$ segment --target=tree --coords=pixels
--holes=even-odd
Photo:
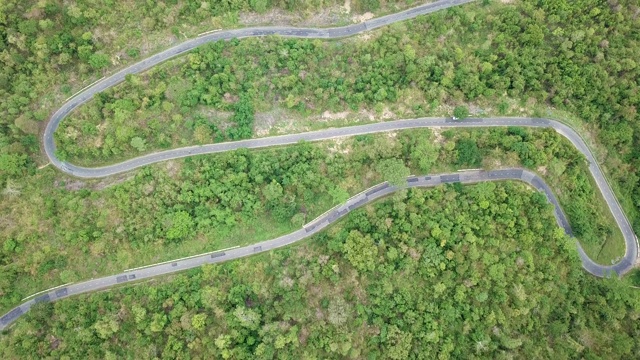
[[[14,251],[17,245],[16,241],[13,239],[7,239],[3,244],[3,251],[7,254],[8,254]]]
[[[204,329],[206,325],[207,314],[201,313],[203,314],[197,314],[192,317],[191,325],[192,325],[194,329],[200,331]]]
[[[345,202],[349,199],[349,195],[348,192],[341,187],[339,186],[334,186],[329,190],[329,194],[331,195],[334,204],[340,204]]]
[[[145,140],[141,138],[136,136],[131,139],[130,145],[140,152],[142,152],[146,149],[146,145]]]
[[[77,275],[74,271],[69,269],[64,269],[60,274],[60,278],[63,283],[70,283],[78,280],[78,276]]]
[[[260,324],[260,320],[261,318],[260,314],[255,311],[244,306],[237,306],[233,313],[240,325],[251,330],[257,330]]]
[[[458,155],[456,165],[462,165],[476,167],[480,166],[482,160],[482,156],[475,140],[467,138],[456,141],[456,147]]]
[[[404,359],[408,358],[409,352],[411,350],[412,340],[413,337],[411,333],[404,332],[399,329],[396,325],[392,325],[388,327],[385,344],[385,354],[391,359],[397,360]]]
[[[467,107],[465,106],[456,106],[454,109],[453,116],[458,119],[463,119],[469,116],[469,112]]]
[[[337,297],[331,300],[328,310],[328,318],[329,322],[335,326],[341,326],[345,324],[349,318],[351,312],[350,305],[341,297]]]
[[[431,131],[427,130],[419,130],[403,134],[404,138],[403,140],[406,144],[404,147],[404,155],[409,158],[412,167],[416,167],[423,173],[429,173],[432,167],[438,159],[440,147],[433,137]]]
[[[153,319],[149,327],[152,332],[162,332],[168,320],[166,315],[164,314],[157,313],[153,315]]]
[[[373,240],[369,235],[364,235],[356,230],[352,230],[349,234],[343,247],[343,252],[351,264],[358,270],[362,272],[372,271],[375,269],[376,259],[378,253],[378,249]]]
[[[358,12],[371,12],[376,10],[379,9],[380,5],[380,0],[360,0],[355,3],[356,8],[357,7]]]
[[[109,65],[109,60],[108,56],[104,54],[99,54],[97,53],[90,56],[88,62],[91,67],[97,70],[103,69]]]
[[[384,178],[384,180],[389,182],[389,184],[396,186],[401,186],[406,185],[406,179],[410,174],[410,170],[405,165],[403,161],[398,159],[385,159],[378,163],[376,169],[379,174]]]
[[[194,222],[190,214],[185,211],[178,211],[168,216],[165,222],[167,223],[166,238],[173,241],[181,240],[190,235],[193,230]]]
[[[303,213],[298,213],[292,217],[291,220],[291,224],[296,227],[301,227],[303,224],[304,226],[306,215]]]
[[[236,126],[228,130],[228,135],[232,140],[236,140],[250,138],[253,133],[254,109],[252,100],[248,94],[242,94],[234,106],[235,112],[231,119],[236,125]]]
[[[249,0],[250,5],[253,10],[258,13],[263,13],[266,11],[268,4],[268,0]]]
[[[94,325],[94,327],[99,337],[103,339],[108,339],[112,335],[118,331],[120,327],[119,324],[114,316],[107,316],[97,321]]]
[[[262,193],[266,201],[273,204],[278,203],[282,199],[283,195],[283,188],[276,180],[272,180],[270,183],[263,188]]]
[[[27,134],[37,134],[39,130],[39,126],[37,122],[33,120],[30,114],[23,114],[17,118],[16,118],[15,122],[15,126]]]
[[[25,170],[28,159],[28,156],[25,154],[9,153],[0,153],[0,174],[2,177],[15,176],[19,175]]]

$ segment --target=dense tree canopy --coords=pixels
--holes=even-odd
[[[342,1],[272,0],[146,1],[81,0],[70,2],[58,0],[5,0],[0,3],[0,96],[3,100],[0,104],[0,156],[8,158],[17,169],[12,173],[7,173],[4,166],[0,166],[0,184],[4,184],[6,178],[26,175],[33,167],[33,161],[22,161],[20,157],[38,156],[38,141],[34,138],[50,113],[75,91],[101,77],[108,70],[117,68],[156,51],[156,46],[163,47],[213,28],[237,26],[240,12],[264,12],[272,8],[303,13],[330,7],[336,9],[343,5]],[[352,0],[351,5],[355,11],[363,12],[380,9],[380,2]],[[136,135],[126,131],[110,141],[129,143]],[[81,129],[85,133],[95,133],[95,129],[86,126]],[[402,7],[407,7],[406,1],[393,1]],[[141,151],[138,141],[130,146]],[[148,99],[152,105],[156,99]]]
[[[249,39],[211,44],[195,50],[179,61],[169,63],[133,82],[117,87],[67,120],[57,135],[57,141],[73,160],[88,163],[102,162],[131,157],[137,153],[130,145],[131,137],[139,136],[147,140],[149,150],[193,143],[192,114],[206,113],[212,121],[225,123],[241,94],[250,93],[256,111],[271,110],[274,105],[305,116],[326,111],[396,108],[396,113],[406,117],[439,114],[447,107],[449,117],[457,108],[460,116],[466,110],[479,114],[521,114],[523,109],[536,116],[547,116],[557,108],[566,111],[586,124],[604,146],[603,165],[636,229],[640,232],[637,212],[640,195],[638,118],[640,66],[636,66],[639,40],[637,6],[633,1],[563,0],[559,1],[519,1],[509,4],[481,2],[453,8],[379,30],[366,39],[356,38],[333,42],[286,39]],[[114,119],[125,106],[119,103],[123,98],[132,100],[138,122],[127,122],[126,131]],[[90,135],[79,139],[79,132]]]
[[[583,158],[567,140],[553,131],[516,128],[501,128],[436,132],[423,129],[384,134],[368,135],[317,144],[303,143],[276,149],[246,150],[183,159],[146,167],[120,183],[67,181],[63,184],[49,167],[28,180],[10,184],[13,195],[5,192],[1,204],[6,226],[0,229],[3,242],[0,251],[0,308],[5,310],[15,305],[25,296],[54,285],[119,272],[126,269],[212,250],[269,239],[296,229],[346,198],[384,180],[396,181],[410,173],[419,174],[427,167],[431,172],[450,171],[459,167],[454,165],[467,150],[460,144],[473,143],[483,167],[514,166],[524,163],[535,171],[546,171],[542,175],[557,193],[574,230],[589,255],[599,262],[607,263],[624,253],[624,244],[605,203],[599,199]],[[432,229],[433,235],[447,236],[438,229]],[[55,183],[56,187],[50,190],[41,184]],[[525,154],[517,150],[525,147],[529,149]],[[555,164],[545,170],[547,163]]]
[[[368,206],[349,215],[346,220],[305,243],[258,256],[210,266],[160,280],[37,306],[0,339],[0,354],[5,358],[199,358],[259,359],[364,358],[588,358],[631,359],[640,351],[638,314],[640,307],[637,292],[617,280],[599,280],[583,272],[573,243],[555,224],[551,206],[538,194],[515,182],[407,191],[405,198],[395,197]]]
[[[6,336],[0,337],[0,354],[7,358],[181,358],[206,356],[223,358],[432,357],[635,358],[638,353],[638,296],[618,281],[598,281],[581,272],[572,242],[559,231],[542,196],[519,185],[486,183],[407,192],[353,213],[343,223],[300,246],[172,277],[173,281],[124,288],[52,304],[40,304]],[[0,215],[0,309],[2,313],[30,294],[53,285],[118,272],[130,267],[269,238],[286,233],[352,194],[383,180],[399,181],[401,175],[481,166],[487,168],[522,164],[542,174],[557,193],[576,234],[591,257],[607,264],[624,251],[619,232],[595,189],[581,155],[554,131],[517,128],[461,131],[416,131],[362,136],[338,142],[195,157],[151,166],[118,178],[86,182],[66,177],[49,168],[38,170],[40,128],[51,112],[78,88],[121,66],[157,50],[148,44],[165,45],[208,28],[237,24],[237,11],[280,9],[312,11],[335,2],[242,0],[226,1],[8,1],[0,3]],[[279,108],[297,116],[344,110],[382,115],[387,107],[404,116],[452,113],[463,106],[474,114],[520,114],[533,106],[541,117],[558,108],[580,119],[605,148],[603,164],[637,230],[640,226],[639,120],[637,3],[626,0],[523,1],[508,3],[484,1],[426,16],[353,39],[329,42],[275,38],[236,40],[206,45],[101,94],[64,121],[56,136],[61,158],[88,164],[110,162],[157,149],[251,137],[259,114]],[[385,0],[352,1],[359,12],[389,5]]]

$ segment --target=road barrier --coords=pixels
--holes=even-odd
[[[198,257],[225,251],[234,249],[240,247],[238,246],[234,246],[228,248],[217,250],[212,251],[199,254],[171,260],[166,261],[148,265],[138,267],[124,270],[124,272],[130,272],[136,270],[138,270],[155,266],[162,265],[170,263],[176,263],[179,261]]]
[[[71,282],[66,284],[65,284],[50,288],[33,294],[26,297],[21,300],[22,301],[24,301],[28,299],[43,293],[52,291],[53,290],[63,287],[73,284],[73,282]]]

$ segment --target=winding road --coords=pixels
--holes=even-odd
[[[25,313],[34,305],[43,302],[50,302],[80,294],[104,289],[132,281],[137,281],[197,267],[206,264],[212,264],[239,258],[271,250],[297,242],[320,232],[352,211],[376,200],[395,192],[400,187],[392,186],[385,182],[372,187],[352,197],[345,202],[331,209],[305,225],[299,230],[277,238],[242,247],[203,254],[196,256],[135,269],[118,274],[90,280],[53,289],[23,303],[0,318],[0,330],[3,330]],[[517,180],[525,182],[545,194],[548,200],[554,207],[554,214],[558,224],[567,234],[571,235],[571,228],[557,200],[548,185],[534,173],[528,170],[520,168],[512,168],[488,171],[478,170],[425,176],[409,176],[406,185],[400,188],[425,187],[432,187],[448,183],[461,183],[468,184],[489,181]],[[582,261],[584,266],[594,266],[593,271],[606,271],[592,261],[581,252]],[[613,267],[607,270],[618,271]],[[604,272],[598,273],[604,276]]]
[[[191,39],[139,62],[97,82],[70,99],[52,116],[43,134],[44,149],[51,163],[65,173],[82,178],[105,177],[154,163],[172,159],[244,148],[257,148],[292,144],[302,140],[316,141],[339,137],[425,127],[487,127],[504,126],[549,127],[566,137],[585,157],[588,162],[590,171],[624,237],[626,249],[624,257],[616,264],[607,267],[593,262],[576,241],[583,268],[590,273],[600,277],[612,274],[622,275],[635,266],[638,254],[638,241],[631,226],[592,153],[577,132],[566,125],[555,120],[536,118],[495,118],[455,120],[440,118],[420,118],[330,129],[304,133],[176,149],[150,154],[112,165],[96,168],[86,168],[60,161],[56,156],[53,134],[63,119],[73,110],[89,100],[96,94],[122,82],[127,74],[139,73],[167,60],[208,42],[234,38],[274,35],[302,38],[320,38],[329,39],[349,36],[400,21],[472,1],[468,0],[442,0],[394,14],[340,28],[312,29],[285,27],[261,27],[222,31]],[[335,207],[295,232],[270,240],[248,246],[205,254],[124,272],[120,274],[86,281],[50,290],[30,300],[24,302],[0,318],[0,330],[4,330],[36,303],[49,302],[79,294],[107,288],[117,285],[179,271],[207,264],[230,260],[282,247],[309,237],[324,229],[351,211],[396,191],[397,187],[383,183],[352,197],[345,203]],[[546,183],[534,173],[523,168],[486,171],[478,170],[447,174],[408,177],[406,187],[431,187],[446,183],[475,183],[483,181],[516,180],[522,181],[543,192],[554,208],[554,213],[557,221],[567,234],[572,235],[570,226],[557,200]]]

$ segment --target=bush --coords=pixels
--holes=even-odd
[[[453,114],[455,118],[462,119],[463,119],[469,116],[469,112],[466,106],[458,106],[456,108],[455,106],[454,112]]]

